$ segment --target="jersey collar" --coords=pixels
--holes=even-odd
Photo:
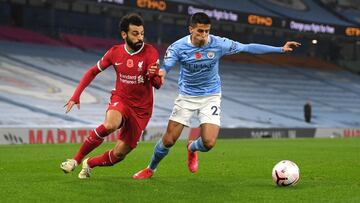
[[[124,44],[124,48],[127,53],[132,56],[133,55],[138,54],[140,51],[141,53],[141,51],[143,48],[145,43],[143,42],[142,46],[141,47],[138,51],[132,53],[128,51],[126,47],[126,43]]]

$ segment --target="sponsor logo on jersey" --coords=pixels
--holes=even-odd
[[[211,51],[210,50],[207,54],[207,56],[209,59],[213,59],[215,57],[215,53]]]
[[[134,63],[132,59],[128,59],[127,62],[127,66],[128,68],[132,68],[134,65]]]
[[[216,64],[216,62],[214,61],[209,62],[211,63],[187,63],[185,62],[181,63],[188,71],[192,73],[203,72],[207,72],[213,70]]]
[[[115,65],[118,66],[122,64],[122,62],[115,62]]]
[[[118,76],[120,80],[120,82],[128,85],[134,85],[144,83],[144,77],[141,75],[128,75],[119,73],[119,76]]]
[[[202,56],[200,52],[195,52],[195,59],[197,60],[201,59]]]
[[[144,83],[144,77],[141,75],[139,75],[137,79],[137,83],[140,84]]]

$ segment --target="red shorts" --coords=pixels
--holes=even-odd
[[[122,140],[125,144],[129,145],[131,148],[135,148],[150,118],[144,119],[137,117],[137,116],[134,111],[125,104],[123,103],[119,97],[112,95],[114,96],[111,96],[107,111],[111,110],[115,110],[120,112],[122,115],[122,122],[120,126],[120,131],[118,139]]]

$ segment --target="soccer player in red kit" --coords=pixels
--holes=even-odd
[[[106,52],[104,56],[91,68],[84,75],[70,100],[65,105],[66,113],[70,111],[75,104],[80,108],[80,96],[83,91],[99,73],[103,71],[112,65],[116,73],[116,83],[112,93],[106,114],[105,122],[90,132],[90,134],[81,146],[79,150],[73,158],[61,163],[60,168],[66,173],[73,171],[78,164],[94,149],[100,145],[105,137],[121,127],[120,134],[116,146],[112,149],[98,156],[85,159],[83,162],[82,169],[78,176],[82,180],[90,177],[92,168],[98,166],[111,166],[123,160],[130,151],[135,148],[143,131],[148,123],[153,111],[153,87],[160,88],[162,84],[162,78],[159,76],[158,65],[159,56],[157,50],[150,45],[143,42],[144,36],[144,28],[142,18],[137,14],[131,13],[122,18],[120,24],[120,33],[126,44],[116,45]]]

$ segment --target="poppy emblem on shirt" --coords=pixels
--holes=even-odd
[[[215,53],[211,51],[210,50],[207,54],[207,56],[209,59],[213,59],[215,57]]]
[[[201,59],[202,56],[200,52],[195,52],[195,59],[197,60]]]
[[[132,68],[134,65],[134,63],[132,59],[128,59],[127,62],[127,67]]]

